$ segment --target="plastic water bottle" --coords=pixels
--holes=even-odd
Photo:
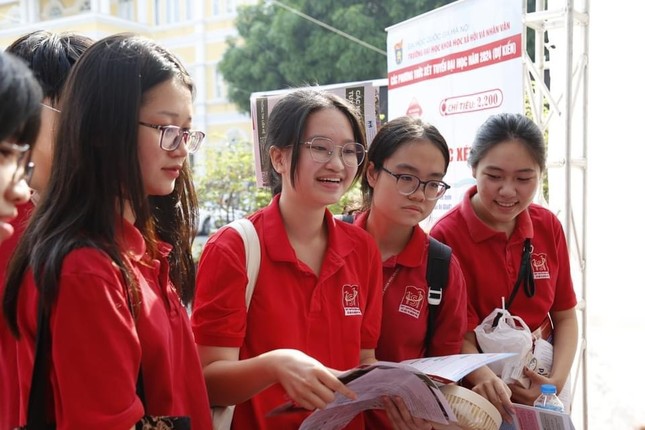
[[[564,413],[564,406],[560,399],[556,396],[556,386],[551,384],[542,384],[541,387],[541,395],[536,399],[534,403],[534,407],[550,410],[558,412]]]

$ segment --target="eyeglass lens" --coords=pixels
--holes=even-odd
[[[324,163],[331,160],[337,148],[341,148],[340,153],[340,157],[344,164],[350,167],[354,167],[358,166],[364,161],[365,155],[365,149],[362,144],[353,142],[342,145],[337,145],[329,139],[325,138],[315,138],[308,142],[304,142],[309,145],[310,152],[314,161]]]
[[[405,195],[410,195],[417,191],[418,188],[422,185],[422,181],[414,175],[399,175],[396,182],[398,191]],[[433,200],[441,197],[448,188],[441,182],[432,180],[424,183],[424,193],[427,199]]]
[[[31,149],[26,145],[2,142],[2,153],[4,158],[13,159],[16,167],[12,175],[11,183],[16,183],[24,179],[29,182],[34,168],[34,164],[31,160]]]
[[[196,152],[205,136],[204,132],[196,131],[190,131],[184,130],[178,127],[171,126],[167,126],[162,129],[161,140],[161,148],[167,151],[175,151],[183,141],[186,146],[188,152],[192,153]]]

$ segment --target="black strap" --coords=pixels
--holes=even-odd
[[[426,274],[426,278],[428,286],[428,322],[425,339],[426,351],[427,356],[430,352],[430,344],[436,328],[436,320],[442,300],[443,293],[448,284],[449,268],[452,250],[449,246],[429,236],[430,241],[428,252],[428,260]]]
[[[55,424],[47,424],[47,402],[48,396],[51,396],[51,389],[49,381],[49,374],[51,350],[51,336],[49,324],[49,308],[45,303],[44,294],[41,292],[39,300],[34,365],[32,373],[32,378],[28,404],[26,429],[31,430],[38,430],[55,429]]]
[[[525,294],[529,298],[533,297],[535,293],[535,283],[531,263],[531,255],[532,247],[530,238],[526,238],[524,242],[518,276],[508,301],[505,305],[505,309],[509,310],[521,286],[523,285]],[[498,314],[493,322],[493,327],[496,327],[502,315],[503,314],[499,313]]]

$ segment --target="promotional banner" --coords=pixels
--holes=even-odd
[[[524,113],[522,57],[523,43],[522,2],[515,0],[462,0],[387,28],[388,76],[388,119],[406,115],[420,117],[438,128],[450,146],[451,160],[445,180],[452,187],[437,203],[428,226],[460,201],[466,190],[475,182],[466,161],[473,137],[479,125],[493,113],[504,112]]]
[[[252,93],[250,102],[251,114],[253,126],[253,140],[256,180],[258,186],[267,186],[269,166],[268,154],[263,154],[262,145],[266,138],[269,114],[274,106],[284,95],[296,90],[297,88],[276,91]],[[357,106],[363,118],[368,146],[377,131],[379,124],[378,108],[379,104],[379,85],[383,82],[375,81],[366,81],[313,87],[312,88],[328,91],[348,100]]]

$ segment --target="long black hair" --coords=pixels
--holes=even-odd
[[[123,221],[124,209],[129,203],[135,217],[135,225],[143,235],[149,255],[158,259],[157,242],[163,240],[173,245],[170,261],[170,277],[185,302],[191,300],[194,289],[195,268],[190,250],[197,228],[197,203],[191,177],[186,162],[171,194],[166,196],[148,197],[144,191],[138,156],[138,121],[140,109],[148,91],[162,83],[175,78],[193,92],[193,83],[188,73],[177,58],[151,40],[130,34],[119,34],[96,41],[81,57],[72,70],[62,94],[61,103],[64,108],[60,118],[53,159],[54,166],[47,190],[16,250],[9,269],[3,307],[11,330],[18,336],[17,305],[21,284],[28,268],[32,270],[37,288],[44,296],[46,305],[56,298],[60,271],[64,257],[75,248],[90,247],[104,251],[121,270],[134,304],[138,304],[139,290],[125,261],[115,234]]]
[[[42,92],[37,82],[24,62],[11,54],[0,52],[0,141],[9,140],[22,144],[33,144],[39,133]]]

